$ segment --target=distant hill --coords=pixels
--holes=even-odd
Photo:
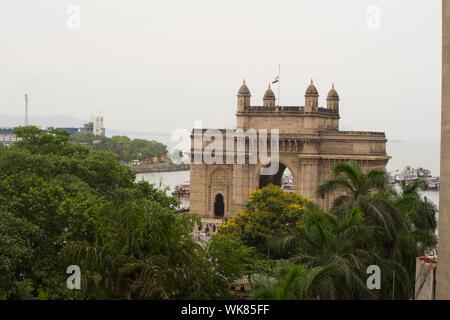
[[[57,115],[39,116],[29,115],[29,124],[33,124],[38,125],[44,128],[51,126],[54,127],[81,127],[89,120],[85,119],[82,119],[67,115]],[[131,139],[138,138],[149,140],[154,140],[165,144],[169,146],[175,143],[171,141],[171,132],[165,132],[160,133],[154,132],[137,132],[125,130],[119,130],[106,128],[105,131],[107,137],[109,137],[117,135],[130,137]],[[9,127],[24,126],[24,115],[0,115],[0,127]]]
[[[36,116],[30,115],[28,120],[29,124],[34,124],[39,125],[43,128],[50,126],[57,127],[82,127],[87,120],[77,118],[72,116],[66,115],[56,115],[40,116]],[[0,115],[0,127],[9,127],[24,126],[24,115]]]

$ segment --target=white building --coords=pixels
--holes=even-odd
[[[98,136],[104,136],[105,134],[105,130],[103,126],[103,117],[101,116],[97,116],[91,115],[90,120],[89,122],[84,124],[84,127],[79,129],[80,132],[90,132],[95,135]]]
[[[0,128],[0,144],[2,144],[8,146],[12,145],[13,144],[18,141],[21,141],[21,138],[18,138],[13,131],[14,131],[14,128],[8,128],[10,127],[6,128]]]
[[[99,136],[103,136],[105,133],[103,125],[103,117],[101,116],[96,116],[92,115],[90,119],[93,124],[93,134]]]

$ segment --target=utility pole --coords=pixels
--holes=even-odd
[[[28,126],[28,96],[29,95],[25,94],[25,126]]]
[[[278,84],[278,105],[281,106],[281,94],[280,90],[281,92],[280,86],[281,76],[280,78],[281,68],[279,63],[279,70],[278,75],[279,79]]]

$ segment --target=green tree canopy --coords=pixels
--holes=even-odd
[[[295,193],[284,192],[280,187],[270,184],[251,193],[249,202],[244,210],[240,211],[237,216],[231,219],[219,228],[219,236],[227,237],[228,236],[239,236],[245,245],[256,247],[259,252],[263,253],[267,253],[267,242],[283,227],[290,224],[296,224],[300,222],[304,207],[307,202],[306,198],[299,194]]]
[[[70,140],[72,143],[85,145],[93,150],[102,151],[107,151],[116,154],[120,161],[129,162],[132,160],[144,160],[155,157],[167,156],[168,153],[167,146],[161,143],[154,141],[150,141],[142,139],[131,139],[126,136],[114,136],[110,138],[102,136],[96,136],[91,133],[77,132],[70,135]]]
[[[213,298],[228,297],[227,284],[222,276],[215,272],[207,250],[194,241],[192,235],[193,225],[200,221],[192,214],[178,214],[176,209],[178,201],[144,181],[135,183],[135,174],[130,168],[119,163],[117,155],[106,151],[98,151],[83,145],[70,143],[66,131],[50,129],[43,131],[33,127],[16,128],[16,134],[24,140],[8,148],[0,148],[0,298],[9,299],[148,298]],[[82,292],[69,290],[66,286],[66,267],[77,263],[81,268],[84,288]],[[119,143],[128,143],[126,138],[114,138]]]

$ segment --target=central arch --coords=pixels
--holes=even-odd
[[[257,179],[258,188],[260,189],[266,186],[271,183],[271,184],[276,185],[281,187],[287,191],[294,191],[294,181],[293,173],[286,164],[282,163],[283,162],[278,162],[278,170],[275,174],[271,175],[262,175],[261,172],[263,168],[267,168],[270,164],[270,163],[264,166],[259,170],[258,175],[258,181]]]

